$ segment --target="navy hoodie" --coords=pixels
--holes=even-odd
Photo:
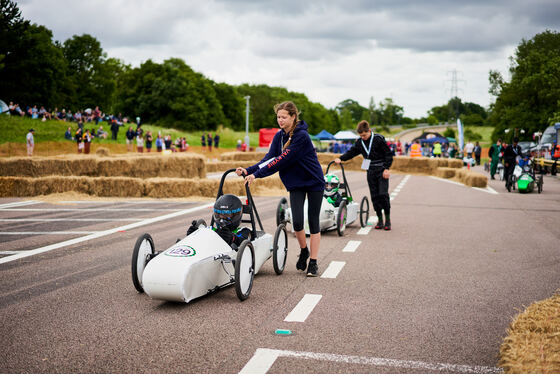
[[[246,169],[248,174],[254,174],[255,178],[263,178],[273,174],[278,171],[282,181],[288,191],[298,190],[313,191],[323,191],[325,186],[323,172],[307,130],[309,126],[303,121],[298,122],[294,131],[290,145],[284,150],[282,150],[283,146],[289,139],[288,135],[282,129],[276,133],[272,141],[268,152],[264,158],[258,163]],[[268,161],[268,164],[262,165]]]

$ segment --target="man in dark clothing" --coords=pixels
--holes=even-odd
[[[378,222],[375,228],[380,229],[391,230],[390,212],[389,183],[390,172],[389,169],[392,164],[393,158],[392,152],[383,136],[379,134],[374,134],[370,129],[367,121],[362,121],[358,124],[357,131],[361,139],[356,141],[354,145],[345,153],[340,158],[334,159],[336,163],[349,160],[360,154],[365,158],[362,164],[362,169],[367,170],[367,179],[370,191],[373,206],[378,218]],[[383,219],[382,210],[385,214],[385,224]]]
[[[506,182],[506,188],[508,188],[510,181],[510,175],[512,175],[517,161],[517,156],[521,156],[522,152],[521,148],[518,144],[518,139],[516,136],[513,140],[513,144],[508,145],[505,150],[503,155],[504,161],[504,178]]]
[[[117,140],[117,137],[119,129],[119,124],[118,124],[116,119],[112,119],[110,128],[112,133],[112,140]]]
[[[220,138],[219,134],[215,133],[217,134],[214,137],[214,146],[217,150],[219,146],[219,142]]]

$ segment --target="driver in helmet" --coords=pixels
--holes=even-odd
[[[242,202],[237,196],[230,194],[226,194],[219,197],[214,204],[213,215],[215,225],[212,229],[229,245],[236,249],[244,240],[249,238],[251,234],[251,230],[248,228],[238,228],[242,218]],[[187,232],[187,236],[198,229],[195,221],[193,221]]]
[[[340,182],[339,178],[333,174],[327,174],[324,176],[325,186],[324,195],[329,203],[333,205],[334,207],[338,207],[342,201],[342,196],[339,192]]]

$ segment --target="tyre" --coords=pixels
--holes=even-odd
[[[284,223],[277,227],[274,237],[273,244],[273,265],[275,273],[278,275],[282,274],[285,266],[287,255],[288,245],[286,228]]]
[[[200,225],[207,226],[207,225],[204,219],[198,219],[196,222],[197,227],[200,227]]]
[[[249,297],[252,287],[254,276],[255,259],[253,246],[249,240],[244,240],[238,248],[235,264],[235,288],[238,298],[242,301],[246,300]]]
[[[145,233],[138,238],[134,247],[131,265],[132,279],[134,286],[139,293],[143,293],[144,291],[142,284],[142,278],[143,272],[148,262],[155,254],[155,248],[154,243],[152,238],[149,234]]]
[[[543,177],[544,176],[540,175],[537,182],[537,188],[539,195],[542,192],[543,188]]]
[[[346,227],[347,211],[347,204],[345,200],[343,200],[340,205],[338,209],[337,216],[337,232],[339,236],[343,236]]]
[[[360,207],[360,223],[362,228],[366,226],[369,218],[369,201],[367,197],[368,196],[364,196],[361,202]]]
[[[288,201],[284,196],[279,202],[277,207],[276,214],[276,225],[279,226],[283,223],[286,223],[286,211],[289,207]]]

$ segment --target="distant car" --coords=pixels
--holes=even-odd
[[[537,151],[541,157],[546,151],[550,152],[556,139],[556,131],[554,126],[548,126],[543,133],[538,144],[533,150]]]
[[[522,153],[523,154],[527,154],[534,150],[537,146],[538,145],[534,142],[530,141],[521,141],[517,144],[521,147]]]

